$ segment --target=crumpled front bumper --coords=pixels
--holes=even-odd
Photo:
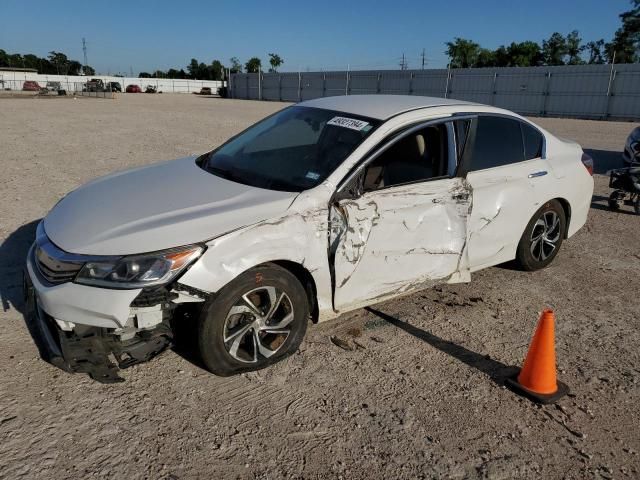
[[[137,330],[134,335],[123,337],[115,334],[115,330],[125,326],[127,317],[120,314],[119,309],[128,316],[130,303],[141,291],[116,291],[69,284],[51,286],[45,285],[34,268],[31,250],[24,273],[25,318],[44,359],[50,363],[68,372],[89,374],[93,379],[103,383],[111,383],[124,381],[117,373],[120,368],[124,368],[150,360],[172,344],[173,337],[172,330],[166,320],[152,328]],[[75,291],[78,287],[93,290],[89,299]],[[59,323],[73,322],[73,328],[61,328]],[[85,303],[94,301],[90,308],[85,308]],[[104,305],[100,305],[102,296]]]

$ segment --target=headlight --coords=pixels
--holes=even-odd
[[[110,260],[91,261],[86,263],[76,277],[75,282],[82,284],[121,289],[132,289],[165,284],[169,282],[198,258],[203,253],[203,247],[195,245],[146,254],[121,257]]]

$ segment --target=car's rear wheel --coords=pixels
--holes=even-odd
[[[545,203],[534,215],[528,224],[522,236],[518,246],[516,259],[518,263],[524,270],[532,271],[544,268],[552,262],[561,247],[566,229],[566,217],[562,205],[556,200],[552,200]]]
[[[199,329],[199,347],[202,359],[207,369],[216,374],[224,376],[263,368],[276,362],[296,351],[304,336],[309,318],[309,306],[306,292],[295,276],[283,268],[270,264],[252,269],[242,274],[222,289],[214,299],[206,303],[201,313]]]

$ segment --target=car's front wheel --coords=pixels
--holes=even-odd
[[[566,229],[566,217],[562,205],[556,200],[552,200],[545,203],[534,215],[525,229],[518,246],[516,259],[518,263],[524,270],[532,271],[544,268],[552,262],[561,247]]]
[[[260,369],[272,364],[296,351],[304,336],[309,318],[309,306],[306,292],[296,277],[285,269],[273,264],[255,268],[243,273],[220,291],[216,297],[205,304],[202,310],[199,327],[199,347],[202,359],[206,367],[213,373],[223,376]]]

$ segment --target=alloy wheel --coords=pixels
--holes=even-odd
[[[542,262],[551,256],[554,252],[561,237],[560,225],[561,224],[559,215],[553,211],[545,211],[534,225],[531,236],[530,243],[530,251],[535,260]]]
[[[294,319],[293,305],[288,295],[284,292],[272,286],[262,286],[249,291],[244,294],[236,301],[227,314],[224,324],[223,342],[228,353],[236,360],[246,363],[257,363],[260,357],[268,358],[277,353],[286,341],[291,331],[291,325]]]

